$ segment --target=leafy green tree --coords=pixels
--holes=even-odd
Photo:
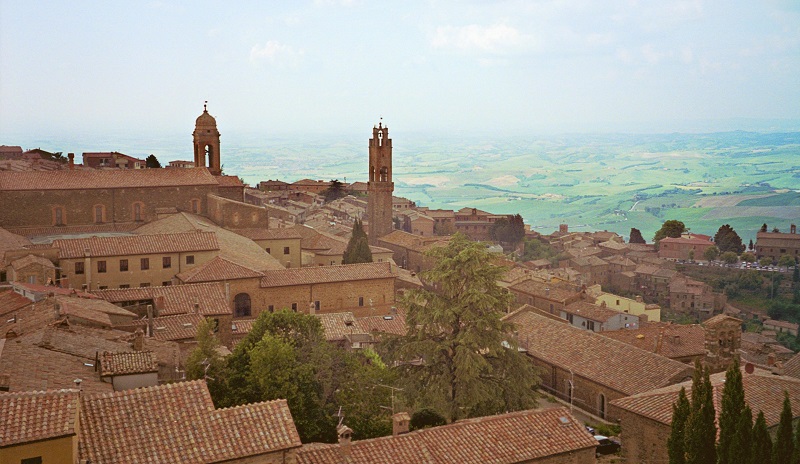
[[[693,261],[695,257],[695,252],[692,248],[692,250],[689,250],[688,255],[688,259],[689,261]]]
[[[548,242],[535,238],[526,238],[524,241],[523,253],[521,259],[525,261],[543,259],[547,259],[551,260],[558,256],[560,252],[549,244]]]
[[[729,224],[725,224],[719,228],[714,237],[714,241],[716,245],[722,253],[730,251],[738,255],[739,254],[745,251],[746,247],[743,243],[741,238]]]
[[[741,413],[737,425],[736,433],[729,447],[728,462],[735,463],[749,464],[752,462],[753,440],[752,441],[753,427],[752,412],[749,406],[745,404],[744,408]]]
[[[367,236],[363,229],[363,226],[360,220],[356,220],[354,224],[352,234],[344,253],[343,258],[343,264],[366,263],[373,262],[373,257],[368,242]]]
[[[655,233],[653,240],[657,248],[660,241],[664,238],[670,237],[675,238],[679,238],[687,229],[683,222],[676,220],[668,220],[663,223],[661,228]]]
[[[744,252],[746,253],[742,253],[741,258],[742,261],[752,263],[756,261],[756,257],[753,253],[749,252]]]
[[[800,283],[800,265],[795,264],[793,273],[793,277],[792,280],[793,280],[795,287],[799,281]]]
[[[709,261],[712,261],[716,259],[719,255],[719,250],[717,247],[713,246],[712,247],[708,247],[704,252],[704,258]]]
[[[189,380],[205,379],[212,395],[219,394],[224,390],[225,364],[218,350],[220,346],[220,342],[215,335],[216,323],[213,319],[206,319],[198,325],[196,338],[197,344],[195,348],[189,355],[186,362],[186,375]]]
[[[737,260],[739,259],[737,254],[731,251],[726,251],[720,255],[720,259],[723,261],[727,264],[734,264],[739,261]]]
[[[691,407],[684,388],[682,387],[679,393],[679,397],[673,407],[673,411],[671,429],[671,433],[667,441],[669,460],[669,464],[685,464],[686,460],[685,453],[685,438],[686,424],[691,411]]]
[[[734,362],[727,370],[722,394],[721,407],[719,418],[719,439],[717,451],[718,459],[718,464],[727,464],[736,462],[735,455],[733,449],[741,446],[738,444],[734,443],[738,429],[739,421],[745,407],[744,390],[739,362],[734,357]]]
[[[481,244],[470,240],[458,232],[445,247],[434,248],[425,253],[437,265],[420,275],[427,287],[409,291],[403,299],[407,312],[408,330],[396,353],[399,360],[423,360],[418,363],[401,363],[399,377],[412,406],[429,407],[441,412],[449,422],[463,418],[535,407],[539,380],[533,365],[518,349],[512,337],[513,325],[501,319],[502,312],[511,304],[513,296],[496,284],[506,269],[493,263],[497,258]]]
[[[162,166],[161,164],[154,154],[150,154],[152,155],[147,156],[145,160],[145,164],[147,168],[161,168]]]
[[[501,218],[492,224],[489,231],[491,238],[495,241],[514,245],[520,242],[525,236],[524,222],[521,216],[517,214],[508,219],[506,218]]]
[[[646,244],[646,240],[643,237],[640,230],[636,228],[631,228],[630,233],[629,239],[629,243]]]
[[[770,257],[764,257],[759,260],[759,264],[762,266],[769,266],[773,264],[773,259]]]
[[[772,442],[766,423],[763,411],[760,411],[755,422],[752,435],[753,440],[752,453],[752,464],[764,464],[772,462]]]
[[[773,446],[772,460],[773,464],[784,464],[789,463],[792,458],[794,450],[792,422],[792,412],[789,394],[785,390],[784,395],[784,401],[779,423],[777,430],[775,442]]]
[[[347,194],[342,183],[338,179],[334,179],[330,181],[329,186],[323,193],[325,203],[337,200],[346,196]]]
[[[412,413],[409,425],[411,430],[416,430],[444,425],[446,424],[446,419],[440,414],[434,410],[429,408],[424,408]]]
[[[709,369],[704,368],[697,360],[695,367],[691,397],[691,411],[687,420],[685,435],[686,464],[704,464],[716,462],[716,439],[717,431],[715,423],[715,411],[713,401],[713,390],[709,376]]]
[[[778,260],[778,266],[787,267],[787,268],[794,265],[795,263],[794,258],[789,255],[782,255]]]

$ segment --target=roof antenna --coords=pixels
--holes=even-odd
[[[204,103],[204,112],[207,112],[207,105],[208,101],[206,100]]]
[[[335,415],[337,417],[339,417],[339,421],[337,427],[337,429],[342,426],[343,422],[344,416],[342,413],[342,408],[340,405],[338,411]]]

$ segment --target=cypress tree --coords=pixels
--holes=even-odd
[[[366,263],[374,261],[368,243],[367,236],[363,229],[362,221],[356,220],[354,224],[352,234],[343,256],[343,264]]]
[[[741,372],[738,360],[734,360],[734,362],[729,368],[726,373],[726,378],[723,390],[721,404],[721,410],[719,418],[719,441],[717,449],[719,464],[728,464],[733,462],[732,446],[737,432],[737,428],[741,414],[745,407],[744,390]]]
[[[678,398],[673,406],[673,411],[671,429],[671,433],[667,441],[669,460],[669,464],[686,464],[684,444],[685,430],[687,420],[691,411],[691,407],[684,388],[682,386]]]
[[[785,395],[783,404],[783,408],[781,413],[772,455],[772,460],[773,464],[789,464],[793,454],[794,448],[792,428],[792,414],[791,405],[788,392],[784,391]]]
[[[759,411],[753,430],[752,457],[751,464],[762,464],[771,463],[772,447],[772,442],[767,428],[765,419],[762,411]]]
[[[716,462],[716,438],[717,432],[715,422],[715,411],[713,403],[713,390],[709,376],[709,370],[702,367],[698,361],[695,366],[695,373],[693,379],[691,410],[687,423],[685,435],[686,464],[707,464]]]
[[[792,464],[800,464],[800,425],[799,423],[795,430],[794,443],[794,449],[792,461]]]
[[[729,448],[728,462],[735,464],[751,464],[752,460],[752,448],[753,444],[752,440],[753,432],[752,412],[746,404],[739,417],[736,433]]]

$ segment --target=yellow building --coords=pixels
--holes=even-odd
[[[660,322],[661,308],[655,304],[647,304],[642,301],[641,297],[636,297],[636,299],[632,299],[616,295],[609,293],[601,292],[595,296],[595,304],[600,305],[604,302],[607,308],[638,316],[647,316],[647,321],[654,322]]]
[[[9,393],[0,395],[0,409],[4,418],[0,423],[0,463],[43,464],[74,464],[78,458],[79,402],[79,392],[75,390],[56,390],[58,391]]]

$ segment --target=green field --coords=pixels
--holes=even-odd
[[[638,227],[649,240],[665,219],[680,219],[696,233],[714,234],[721,224],[730,223],[747,242],[763,224],[784,229],[800,220],[800,133],[769,133],[732,132],[709,134],[624,135],[573,135],[553,137],[482,138],[449,134],[435,136],[393,134],[395,195],[409,198],[424,206],[457,209],[468,205],[497,213],[520,213],[535,229],[549,233],[565,222],[573,230],[611,230],[627,236],[631,227]],[[280,139],[232,136],[223,147],[224,172],[241,176],[249,183],[275,178],[291,182],[303,178],[366,181],[367,137],[320,137],[302,136]]]

